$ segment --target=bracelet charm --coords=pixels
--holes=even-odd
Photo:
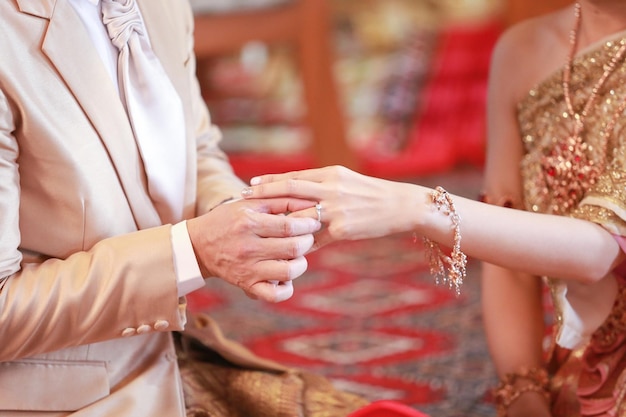
[[[457,212],[450,194],[446,190],[438,185],[431,193],[432,202],[437,210],[442,212],[450,218],[454,235],[454,242],[450,256],[444,254],[439,245],[439,244],[427,238],[423,238],[424,243],[428,251],[431,274],[434,276],[437,284],[448,284],[449,287],[454,289],[458,297],[466,273],[467,257],[461,250],[460,217]]]

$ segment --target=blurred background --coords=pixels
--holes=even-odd
[[[519,0],[191,0],[196,16],[196,48],[201,86],[214,121],[224,132],[224,146],[240,176],[333,164],[346,165],[372,175],[388,177],[407,177],[449,170],[459,164],[482,164],[484,152],[484,112],[486,85],[491,50],[501,31],[514,22],[568,3],[562,0],[536,2]]]
[[[571,2],[562,0],[211,0],[192,0],[196,22],[195,34],[199,81],[214,122],[224,131],[223,145],[237,173],[245,180],[254,175],[335,164],[345,165],[370,175],[416,182],[429,186],[441,185],[455,194],[473,198],[479,195],[485,151],[485,102],[490,55],[498,36],[511,24]],[[461,296],[433,283],[422,245],[409,234],[367,241],[341,242],[308,255],[309,270],[295,282],[295,295],[284,303],[268,304],[248,299],[241,291],[218,280],[209,280],[205,288],[188,295],[189,309],[208,312],[220,323],[226,335],[240,341],[261,356],[327,376],[337,386],[373,400],[393,399],[435,416],[481,417],[496,416],[490,389],[498,382],[490,361],[481,324],[479,263],[471,258]],[[545,322],[551,322],[549,307]]]

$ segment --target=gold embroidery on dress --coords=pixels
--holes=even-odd
[[[564,100],[562,83],[562,71],[558,71],[536,87],[518,104],[518,117],[521,135],[526,152],[520,166],[524,185],[524,204],[527,210],[536,212],[568,215],[577,209],[577,204],[565,208],[554,200],[543,179],[546,174],[542,162],[563,139],[571,136],[569,115]],[[604,156],[601,152],[605,138],[601,135],[607,120],[610,120],[626,98],[626,68],[621,64],[598,93],[596,104],[587,115],[583,140],[587,147],[589,158],[595,161],[607,161],[607,167],[600,175],[595,183],[585,195],[593,194],[606,196],[607,189],[615,197],[620,181],[626,181],[626,145],[622,139],[626,122],[626,117],[618,118],[613,129],[608,136],[606,149],[613,150]],[[612,57],[621,46],[621,42],[606,42],[600,47],[575,59],[571,78],[572,104],[578,108],[584,104],[596,79],[604,72],[603,64]],[[626,192],[619,196],[619,206],[626,210]]]
[[[556,214],[575,217],[597,223],[612,233],[626,237],[626,115],[615,119],[615,125],[603,136],[603,132],[626,98],[626,66],[622,61],[599,91],[595,104],[586,117],[582,139],[588,152],[588,157],[594,161],[603,161],[603,167],[594,182],[582,195],[578,195],[571,205],[565,206],[555,199],[545,182],[546,166],[542,164],[555,147],[571,135],[571,120],[564,98],[562,82],[563,71],[557,71],[534,88],[518,105],[518,121],[525,154],[520,164],[523,186],[524,207],[531,212]],[[605,70],[604,66],[626,41],[626,38],[602,43],[574,59],[570,85],[573,108],[582,108],[589,96],[592,87]],[[621,280],[618,298],[608,318],[594,334],[585,354],[608,346],[624,337],[626,330],[626,283]],[[618,381],[612,380],[604,388],[616,388],[612,395],[616,402],[615,415],[626,416],[626,385],[626,373],[621,365],[612,370]],[[569,395],[575,395],[576,387],[579,383],[576,370],[566,371],[569,365],[563,364],[562,371],[551,382],[573,387]],[[599,392],[585,397],[585,402],[604,401],[604,392]],[[558,416],[580,416],[580,412],[566,406]],[[560,305],[555,304],[555,328],[559,327],[562,320]],[[571,360],[582,360],[583,349],[574,352],[569,356]],[[597,356],[600,362],[613,360],[612,352]],[[553,279],[545,278],[554,292],[555,288]]]

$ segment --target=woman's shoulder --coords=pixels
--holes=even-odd
[[[562,67],[569,51],[569,36],[573,19],[573,13],[570,6],[545,15],[528,19],[512,26],[503,32],[495,46],[492,57],[492,75],[505,78],[509,81],[515,81],[514,95],[519,99],[540,82]]]

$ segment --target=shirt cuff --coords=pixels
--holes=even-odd
[[[181,297],[204,286],[204,279],[201,274],[199,266],[197,262],[186,224],[186,220],[172,226],[171,233],[171,237],[175,270],[177,280],[178,296]]]

